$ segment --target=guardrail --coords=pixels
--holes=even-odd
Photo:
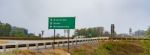
[[[52,45],[57,45],[57,47],[60,47],[60,45],[65,46],[65,44],[67,44],[68,42],[67,40],[57,41],[57,42],[39,42],[40,43],[14,44],[14,45],[2,45],[0,46],[0,50],[3,50],[5,52],[7,49],[18,49],[18,48],[25,48],[25,49],[30,49],[31,47],[36,47],[38,50],[40,46],[43,46],[44,48],[49,48],[47,47],[49,44],[51,47]],[[101,37],[101,38],[82,38],[82,39],[70,39],[70,41],[69,42],[71,45],[77,45],[83,42],[87,42],[88,43],[98,42],[99,40],[150,40],[145,38],[121,38],[121,37],[116,37],[117,38]],[[71,43],[72,43],[72,44]]]

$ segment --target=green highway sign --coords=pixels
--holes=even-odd
[[[49,19],[48,25],[48,29],[75,29],[75,17],[48,17]]]

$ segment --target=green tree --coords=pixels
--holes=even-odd
[[[150,27],[149,27],[146,32],[146,36],[149,37],[150,37]]]
[[[4,29],[4,25],[1,23],[0,24],[0,36],[3,36]]]
[[[5,35],[3,36],[9,36],[9,35],[11,31],[11,25],[7,23],[6,22],[5,29]]]
[[[17,27],[13,27],[10,33],[11,36],[18,37],[23,37],[28,36],[28,31],[26,29]]]
[[[11,25],[7,23],[6,24],[2,23],[0,23],[0,36],[9,36],[10,30],[11,32]]]
[[[92,28],[88,28],[87,30],[86,37],[92,37],[93,35]]]
[[[88,28],[76,29],[75,31],[75,35],[73,36],[79,36],[92,37],[96,37],[103,36],[103,34],[104,28],[102,27],[94,27],[92,28]]]

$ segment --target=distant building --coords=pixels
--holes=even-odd
[[[146,32],[143,30],[138,30],[134,32],[134,36],[140,37],[144,36]]]
[[[126,33],[121,33],[123,34],[118,34],[117,37],[132,37]]]

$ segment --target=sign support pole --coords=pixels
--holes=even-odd
[[[55,34],[56,30],[54,28],[54,34],[53,45],[53,49],[55,49]]]
[[[69,45],[70,41],[69,38],[70,34],[70,30],[69,29],[67,30],[68,34],[68,54],[69,52],[70,46]]]

